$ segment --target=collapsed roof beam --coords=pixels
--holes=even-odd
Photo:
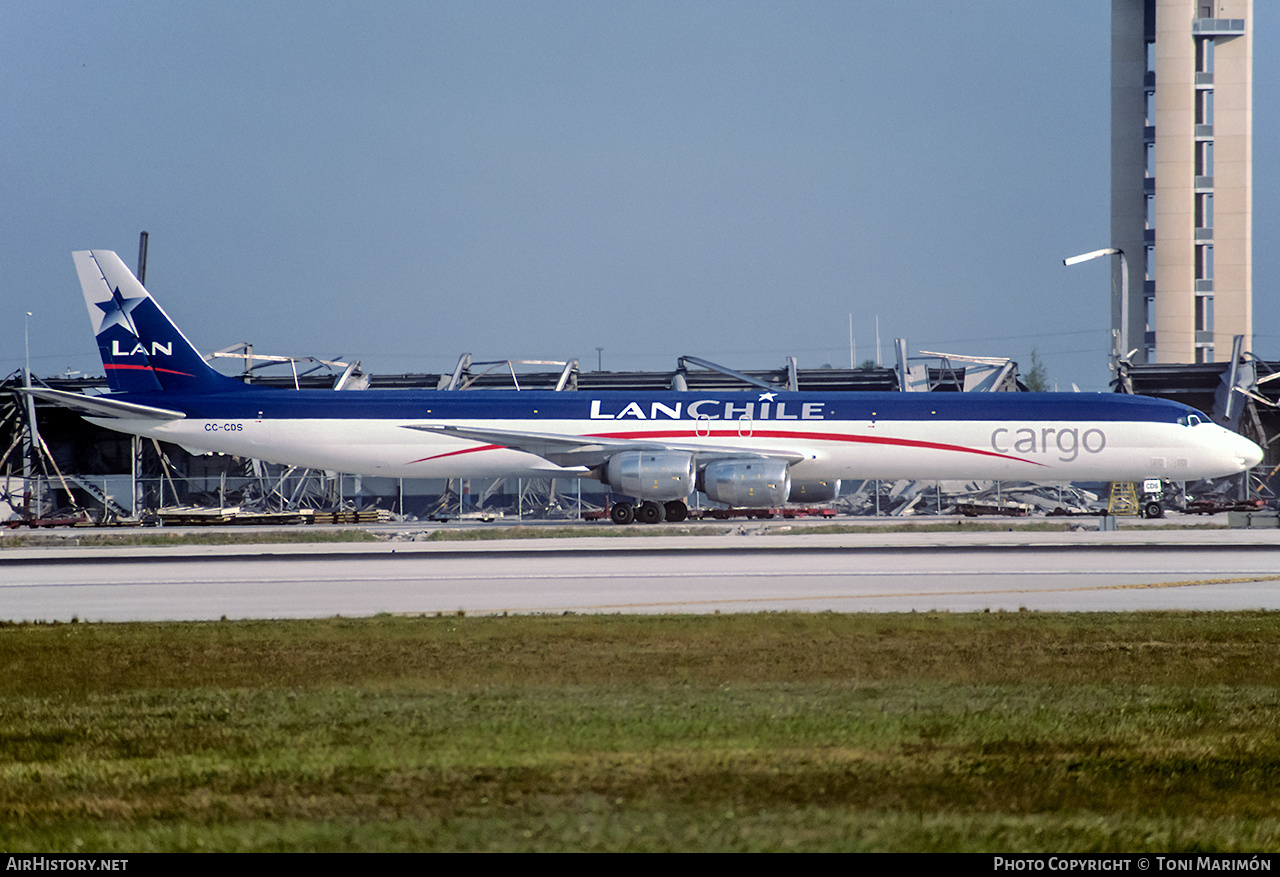
[[[463,375],[469,373],[471,362],[471,353],[463,353],[460,357],[456,367],[450,380],[444,389],[451,391],[459,389],[460,383]]]
[[[570,382],[572,378],[578,371],[578,360],[575,358],[564,363],[564,367],[555,387],[555,391],[563,391]],[[575,384],[574,389],[577,389]]]
[[[446,390],[466,390],[478,380],[497,368],[505,366],[510,373],[516,390],[520,390],[519,380],[514,365],[550,365],[563,367],[555,388],[559,392],[570,385],[576,390],[576,381],[574,377],[578,371],[578,363],[576,359],[565,361],[553,360],[518,360],[472,361],[470,353],[463,353],[451,378],[442,388]],[[470,370],[472,366],[489,366],[485,370],[477,374],[472,374]]]
[[[678,369],[684,371],[686,364],[691,364],[712,370],[768,391],[776,391],[780,388],[765,381],[755,378],[721,365],[694,356],[686,355],[678,358]]]

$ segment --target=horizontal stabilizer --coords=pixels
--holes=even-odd
[[[120,401],[103,396],[93,396],[45,388],[19,388],[20,392],[26,393],[43,400],[72,410],[86,417],[164,421],[178,420],[187,417],[184,413],[167,409]]]

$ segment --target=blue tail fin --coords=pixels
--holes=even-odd
[[[73,256],[97,341],[109,386],[113,392],[137,392],[160,391],[203,392],[246,388],[243,384],[212,369],[114,252],[104,250],[76,251]]]

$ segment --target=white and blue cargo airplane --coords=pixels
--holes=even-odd
[[[996,393],[728,392],[377,391],[286,390],[250,386],[213,370],[113,251],[96,250],[73,253],[111,393],[97,397],[42,388],[29,391],[41,398],[72,408],[97,425],[198,449],[355,474],[397,477],[592,477],[638,502],[613,505],[614,522],[683,520],[686,500],[696,488],[715,501],[741,507],[773,507],[789,501],[821,502],[834,498],[842,478],[1074,481],[1192,480],[1240,473],[1262,460],[1258,445],[1209,421],[1204,414],[1177,402],[1119,394]]]

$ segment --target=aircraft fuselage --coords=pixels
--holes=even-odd
[[[549,433],[590,438],[791,451],[804,458],[790,464],[794,478],[1012,479],[1037,481],[1170,479],[1184,481],[1241,472],[1256,446],[1178,402],[1112,394],[965,394],[749,392],[664,393],[509,391],[297,391],[246,387],[235,392],[194,395],[147,393],[121,395],[122,400],[181,411],[186,417],[168,422],[91,417],[102,426],[173,442],[184,447],[359,474],[410,478],[581,475],[584,466],[560,466],[534,454],[420,429],[427,425]]]

